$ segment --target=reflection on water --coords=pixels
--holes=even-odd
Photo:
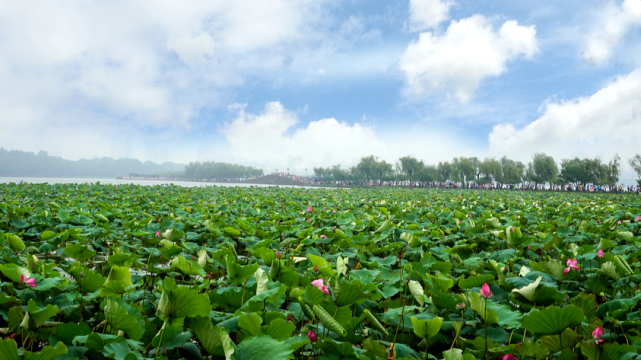
[[[22,181],[31,184],[35,184],[46,183],[51,184],[94,183],[99,182],[102,184],[111,184],[115,185],[126,184],[149,185],[159,185],[172,184],[187,187],[203,186],[244,187],[256,186],[263,187],[275,186],[277,185],[264,184],[230,183],[198,182],[180,181],[145,180],[129,180],[102,178],[74,178],[20,177],[0,177],[0,183],[19,183]],[[278,185],[279,187],[286,188],[319,188],[315,187],[290,185]]]

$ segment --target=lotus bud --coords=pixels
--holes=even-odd
[[[530,250],[531,248],[531,247],[529,244],[527,247],[527,250]]]
[[[317,335],[315,334],[313,330],[310,330],[307,335],[312,343],[315,343],[317,340]]]
[[[334,215],[337,211],[335,210],[333,210]]]
[[[209,280],[211,280],[213,276],[211,273],[208,273],[207,276]]]
[[[483,298],[488,299],[492,297],[492,293],[488,284],[486,283],[485,282],[480,291],[480,293]]]
[[[506,265],[503,269],[503,272],[506,273],[508,272],[508,268]]]
[[[318,272],[318,266],[316,265],[314,265],[314,269],[313,267],[314,272]]]
[[[279,252],[277,252],[276,257],[277,255],[277,259],[281,259],[281,253]]]
[[[466,308],[466,304],[462,302],[456,305],[456,309],[458,310],[462,310]]]
[[[193,262],[195,258],[192,254],[191,259]]]
[[[617,223],[619,226],[621,223],[620,219]]]
[[[320,237],[321,239],[325,239],[328,237],[325,235],[321,235]]]
[[[597,253],[597,254],[599,258],[603,258],[604,254],[602,250],[603,249],[599,249]]]
[[[288,322],[292,321],[290,322],[293,322],[293,318],[289,315],[291,314],[287,314],[286,321]]]
[[[336,228],[334,225],[333,230],[333,232],[336,233]]]
[[[603,331],[601,326],[599,326],[592,332],[593,340],[594,338],[597,345],[601,342],[602,342],[606,341],[602,338],[603,336]]]

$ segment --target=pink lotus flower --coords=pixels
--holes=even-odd
[[[641,221],[641,216],[637,216],[635,220],[636,221]]]
[[[35,278],[28,278],[23,275],[21,275],[20,279],[22,283],[24,283],[32,287],[36,287],[35,280]]]
[[[321,235],[320,237],[321,239],[325,239],[328,237],[324,235]]]
[[[605,341],[606,340],[602,339],[603,335],[603,331],[601,326],[598,326],[592,333],[593,339],[595,339],[596,344],[598,344]]]
[[[581,267],[577,266],[578,261],[575,259],[568,259],[566,263],[566,264],[568,267],[564,270],[563,274],[566,274],[572,270],[579,270],[580,268]]]
[[[160,237],[160,233],[158,230],[156,233],[156,237]]]
[[[277,259],[281,259],[281,253],[279,252],[277,252],[276,257],[277,255]]]
[[[621,223],[620,219],[617,223],[619,226]]]
[[[432,207],[431,206],[431,204],[428,204],[428,208]]]
[[[603,258],[604,253],[603,253],[602,249],[599,249],[597,253],[597,255],[599,258]]]
[[[469,214],[469,217],[472,218],[472,214]]]
[[[459,199],[460,198],[463,196],[459,195]]]
[[[314,343],[317,341],[317,336],[314,332],[313,330],[310,330],[307,335],[311,342]]]
[[[333,210],[334,215],[337,211],[335,210]]]
[[[597,219],[597,223],[600,223],[600,219]]]
[[[513,354],[509,354],[501,356],[500,356],[496,359],[499,360],[520,360],[516,358],[515,358]]]
[[[312,286],[316,287],[324,293],[328,295],[330,295],[329,289],[330,283],[328,282],[326,286],[324,285],[323,284],[324,280],[322,279],[323,278],[312,281],[311,284]]]
[[[488,299],[492,297],[492,293],[488,284],[486,283],[485,282],[480,291],[480,294],[483,298]]]
[[[315,264],[313,270],[316,272],[318,272],[318,266],[316,265]]]
[[[307,219],[307,222],[310,223],[311,223],[311,219]]]
[[[307,211],[308,213],[313,211],[311,206],[307,208]]]

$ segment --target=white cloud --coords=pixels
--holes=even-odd
[[[407,87],[406,92],[410,98],[419,99],[429,92],[444,92],[454,97],[464,104],[468,102],[480,84],[482,80],[488,77],[497,76],[505,72],[507,63],[521,56],[528,58],[534,55],[538,50],[535,26],[520,26],[515,20],[506,21],[498,31],[494,31],[489,19],[481,15],[475,15],[471,17],[452,22],[443,36],[432,32],[420,32],[419,39],[408,46],[400,60],[400,68],[404,74]]]
[[[430,164],[435,164],[439,161],[448,161],[455,156],[481,156],[484,151],[474,139],[465,138],[456,130],[431,127],[427,129],[421,125],[406,125],[381,128],[373,118],[364,115],[360,122],[351,125],[333,118],[328,118],[310,122],[305,126],[300,126],[297,113],[287,109],[279,102],[268,102],[261,113],[256,114],[246,113],[244,105],[236,105],[231,109],[238,112],[236,118],[220,129],[230,146],[229,153],[223,157],[241,163],[258,166],[268,172],[290,168],[290,172],[304,174],[305,167],[311,173],[313,167],[321,166],[326,167],[337,164],[347,168],[357,164],[361,157],[372,155],[393,164],[402,156],[410,155],[425,161]]]
[[[442,22],[449,19],[449,10],[456,2],[449,0],[410,0],[409,6],[410,16],[410,31],[421,31],[431,29],[437,27]]]
[[[384,154],[387,147],[377,136],[371,127],[356,123],[352,125],[330,118],[312,121],[302,128],[295,128],[299,121],[296,113],[287,109],[279,102],[268,102],[260,114],[247,114],[242,106],[236,108],[238,115],[233,121],[225,125],[222,131],[230,146],[230,151],[237,159],[246,163],[262,164],[267,172],[277,168],[283,169],[289,166],[291,171],[302,173],[306,167],[310,172],[313,166],[326,166],[342,162],[343,166],[351,165],[361,157],[372,154]]]
[[[496,154],[504,154],[517,158],[526,159],[536,152],[542,151],[555,156],[558,160],[575,156],[584,157],[600,156],[605,159],[609,159],[617,152],[626,163],[628,157],[639,152],[639,133],[641,133],[641,68],[627,75],[617,78],[611,83],[592,95],[561,102],[547,102],[544,107],[544,112],[541,117],[519,130],[509,123],[495,126],[489,137],[490,151]]]
[[[593,65],[599,64],[605,62],[610,59],[615,48],[634,27],[641,25],[641,0],[626,0],[619,6],[610,1],[596,14],[596,18],[591,30],[587,34],[587,40],[582,55],[582,59],[586,62]]]
[[[92,132],[91,143],[98,144],[95,138],[115,136],[123,131],[157,129],[184,131],[192,126],[194,118],[203,106],[225,106],[230,89],[238,88],[250,77],[268,77],[294,64],[306,63],[297,59],[321,58],[360,38],[355,33],[368,31],[352,18],[344,27],[330,16],[325,7],[327,1],[307,0],[235,0],[196,0],[187,2],[163,0],[67,1],[62,2],[40,1],[26,3],[0,0],[0,61],[0,144],[16,143],[15,148],[37,151],[49,143],[59,147],[62,155],[69,158],[106,155],[99,145],[87,151],[74,146],[74,141],[85,141]],[[56,139],[43,137],[42,132],[66,134]],[[318,64],[312,64],[308,70],[318,70]]]

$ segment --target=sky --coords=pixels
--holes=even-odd
[[[101,157],[129,157],[157,162],[223,161],[260,167],[267,173],[277,170],[311,174],[313,167],[339,164],[345,169],[369,154],[392,163],[409,154],[428,163],[451,160],[454,156],[507,157],[527,162],[535,152],[544,152],[556,159],[597,156],[607,161],[617,154],[622,158],[624,177],[634,177],[626,161],[641,149],[641,0],[609,1],[414,0],[406,1],[355,0],[207,0],[117,0],[109,1],[45,0],[28,2],[0,0],[0,147],[47,153],[70,159]]]

